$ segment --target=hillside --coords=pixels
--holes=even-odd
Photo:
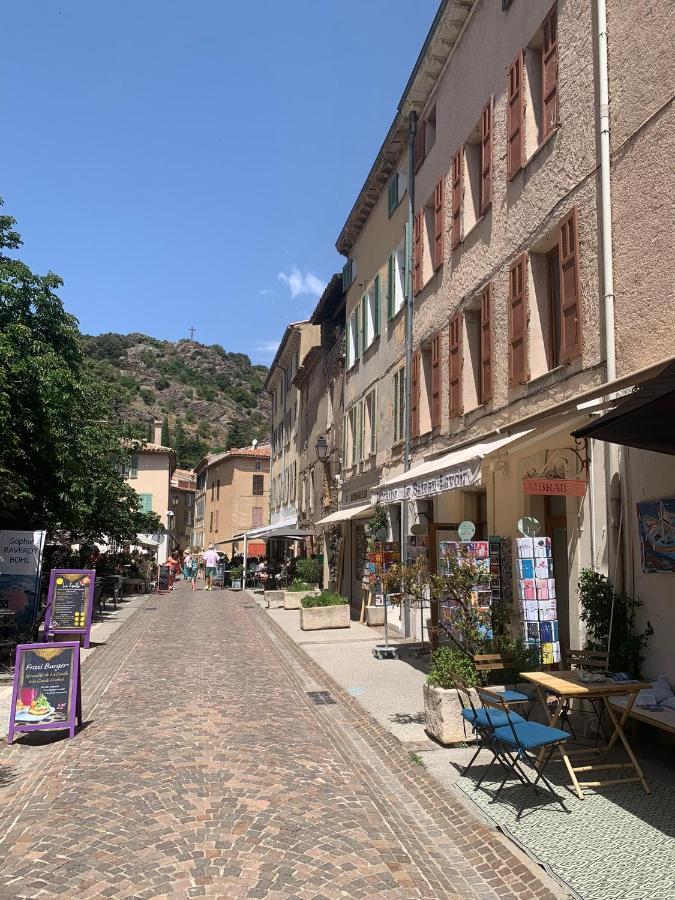
[[[138,424],[139,434],[147,435],[151,421],[155,418],[168,422],[170,444],[176,450],[180,467],[193,467],[206,452],[221,451],[231,446],[246,446],[253,438],[266,439],[269,432],[270,397],[261,389],[268,371],[265,366],[253,365],[247,355],[227,352],[218,344],[207,346],[187,339],[176,342],[158,340],[139,333],[125,335],[109,333],[97,336],[84,336],[84,349],[96,371],[107,381],[115,382],[120,389],[119,413],[124,420]]]

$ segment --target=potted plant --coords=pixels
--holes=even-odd
[[[473,705],[481,705],[479,700],[473,689],[479,682],[478,674],[472,659],[464,652],[456,648],[442,647],[432,652],[426,682],[423,687],[424,707],[427,733],[441,743],[450,744],[473,740],[472,732],[466,730],[462,712],[462,701],[454,685],[456,676],[471,690]]]
[[[231,582],[231,588],[234,590],[239,590],[242,588],[242,584],[243,566],[233,566],[229,571]]]
[[[295,579],[287,589],[283,591],[283,609],[292,610],[300,609],[301,600],[306,596],[315,594],[317,590],[314,585],[300,579]]]
[[[321,594],[309,595],[302,598],[300,609],[300,626],[302,630],[312,630],[342,628],[350,627],[350,618],[349,601],[340,595],[324,590]]]
[[[308,557],[301,557],[295,560],[295,579],[301,582],[304,582],[310,585],[318,587],[322,581],[322,568],[320,560]]]

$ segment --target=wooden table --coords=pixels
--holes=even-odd
[[[604,750],[586,749],[571,752],[582,753],[601,753],[599,762],[574,767],[563,742],[557,748],[570,776],[574,790],[581,800],[584,796],[582,788],[598,787],[610,784],[639,781],[647,794],[652,793],[625,735],[623,728],[639,691],[651,687],[650,683],[622,683],[609,680],[604,682],[584,683],[579,678],[580,670],[554,672],[520,672],[520,677],[534,684],[550,725],[556,727],[564,711],[568,708],[571,699],[601,700],[614,729]],[[598,770],[604,770],[632,768],[637,775],[631,777],[590,781],[579,781],[576,773],[588,773]],[[630,763],[608,763],[607,759],[617,740],[621,741],[629,758]],[[629,694],[626,705],[618,719],[616,709],[612,707],[609,701],[611,697]],[[557,704],[551,713],[546,694],[557,696]]]

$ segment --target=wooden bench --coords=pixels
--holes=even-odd
[[[675,709],[665,707],[658,711],[641,708],[634,705],[629,714],[629,717],[654,726],[671,734],[675,734]],[[618,696],[610,700],[611,705],[620,710],[625,709],[628,696]]]

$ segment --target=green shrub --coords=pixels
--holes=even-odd
[[[303,581],[295,579],[287,589],[290,592],[295,592],[308,591],[313,589],[313,586]]]
[[[346,605],[350,601],[340,595],[326,590],[318,595],[309,595],[301,599],[301,604],[303,608],[309,608],[333,606]]]
[[[442,647],[432,653],[427,676],[427,683],[434,686],[445,689],[454,689],[454,677],[458,678],[468,687],[474,687],[480,682],[473,660],[460,650],[446,647]]]
[[[312,584],[320,584],[322,576],[322,568],[321,564],[318,560],[309,558],[298,558],[296,561],[295,572],[296,570],[297,579]]]

